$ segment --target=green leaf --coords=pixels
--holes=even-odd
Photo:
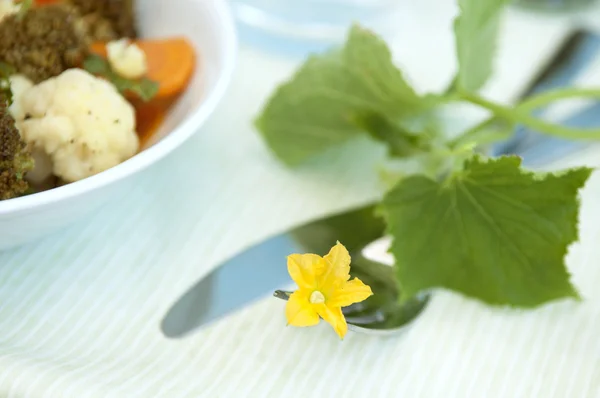
[[[447,288],[490,304],[533,307],[552,300],[567,297],[578,297],[577,291],[570,283],[564,260],[569,245],[578,239],[577,223],[579,206],[577,194],[592,172],[589,168],[572,169],[561,174],[533,174],[520,168],[520,158],[512,156],[487,161],[476,156],[464,163],[464,169],[440,183],[426,177],[416,176],[405,178],[385,197],[382,209],[388,223],[388,232],[393,238],[392,252],[396,260],[397,278],[408,298],[430,288]]]
[[[158,92],[159,88],[159,84],[147,78],[143,78],[136,80],[127,79],[119,75],[112,70],[108,62],[103,58],[97,55],[93,54],[85,58],[83,66],[85,70],[93,74],[104,77],[112,83],[118,91],[123,94],[127,92],[132,92],[136,94],[144,101],[150,101]]]
[[[364,132],[363,126],[357,124],[357,120],[365,115],[396,120],[416,114],[434,104],[430,98],[424,99],[418,96],[404,79],[402,73],[394,66],[390,52],[385,43],[373,33],[355,25],[350,31],[346,44],[342,49],[309,58],[290,81],[280,86],[267,103],[262,113],[256,121],[256,125],[275,154],[288,164],[297,164],[329,147],[337,145]]]
[[[363,115],[356,115],[354,119],[355,124],[360,127],[376,140],[387,144],[390,156],[401,157],[407,157],[429,149],[428,137],[411,133],[400,125],[391,121],[391,120],[374,113]]]
[[[138,84],[133,85],[130,89],[137,94],[142,100],[147,102],[153,98],[158,92],[159,88],[159,84],[156,82],[146,78],[143,78],[136,83]]]
[[[107,61],[99,55],[91,54],[84,61],[83,65],[85,70],[93,74],[97,74],[104,75],[111,72],[110,68]]]
[[[460,14],[455,21],[454,27],[459,70],[456,83],[460,89],[467,91],[476,91],[481,88],[492,74],[493,64],[497,44],[502,10],[509,0],[459,0]]]

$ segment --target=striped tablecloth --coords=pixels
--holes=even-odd
[[[382,147],[356,141],[292,172],[274,161],[248,123],[276,82],[288,76],[295,64],[244,48],[240,55],[240,65],[230,93],[210,123],[183,148],[134,179],[126,199],[106,206],[99,213],[56,235],[0,255],[0,397],[20,398],[279,397],[557,397],[600,397],[600,289],[600,235],[600,178],[596,175],[584,192],[581,243],[571,247],[568,264],[586,301],[582,303],[561,302],[527,313],[490,309],[447,293],[438,293],[427,310],[404,335],[384,339],[351,333],[342,344],[326,326],[307,329],[285,328],[282,302],[266,298],[182,341],[165,340],[158,327],[167,309],[190,285],[231,254],[266,237],[313,218],[376,199],[380,192],[375,168],[383,153]],[[532,24],[521,14],[513,16],[503,37],[501,63],[489,95],[510,101],[567,33],[562,23]],[[445,82],[435,69],[452,71],[451,42],[438,46],[436,54],[427,55],[418,45],[435,44],[435,35],[422,34],[423,40],[408,49],[399,39],[398,49],[416,81],[423,85]],[[600,155],[593,153],[576,161],[596,163]],[[527,32],[532,41],[520,40],[518,32]]]

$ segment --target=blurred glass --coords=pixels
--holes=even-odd
[[[398,18],[400,0],[230,0],[233,10],[238,22],[241,40],[260,44],[262,46],[271,46],[278,50],[300,52],[319,50],[341,41],[345,36],[350,25],[354,22],[359,22],[365,26],[376,28],[380,32],[385,31],[387,27],[393,27]]]
[[[520,6],[532,9],[547,11],[565,11],[574,10],[586,7],[596,2],[596,0],[514,0],[514,4]]]

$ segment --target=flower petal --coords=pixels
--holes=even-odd
[[[328,305],[336,307],[345,307],[355,303],[361,302],[365,300],[373,294],[371,288],[363,283],[359,278],[355,278],[352,280],[345,283],[341,289],[336,289],[327,302]]]
[[[336,278],[347,277],[343,280],[349,280],[349,275],[351,259],[350,255],[347,249],[338,241],[337,243],[324,258],[329,262],[335,271]]]
[[[350,269],[350,264],[351,258],[346,248],[339,242],[337,243],[324,258],[324,272],[318,273],[316,278],[317,288],[327,296],[333,294],[334,290],[339,289],[350,277],[349,273]]]
[[[286,317],[289,325],[300,327],[313,326],[319,323],[319,316],[314,307],[309,301],[309,295],[310,291],[299,290],[291,294],[286,306]]]
[[[332,307],[328,305],[324,304],[318,304],[314,306],[319,316],[331,325],[337,334],[338,334],[342,340],[346,334],[348,329],[346,321],[344,316],[340,307]]]
[[[290,276],[300,288],[314,289],[316,285],[315,276],[319,263],[323,262],[322,257],[314,254],[293,254],[288,256],[287,266]]]

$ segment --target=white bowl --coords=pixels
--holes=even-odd
[[[143,151],[124,163],[90,178],[48,191],[6,201],[0,201],[0,251],[41,237],[57,230],[91,213],[114,196],[126,193],[128,177],[161,159],[183,143],[199,129],[213,111],[226,90],[233,72],[237,45],[233,19],[225,0],[138,0],[138,14],[141,36],[148,37],[186,36],[196,47],[198,58],[196,73],[188,89],[166,119],[163,125],[152,141],[147,144]]]

